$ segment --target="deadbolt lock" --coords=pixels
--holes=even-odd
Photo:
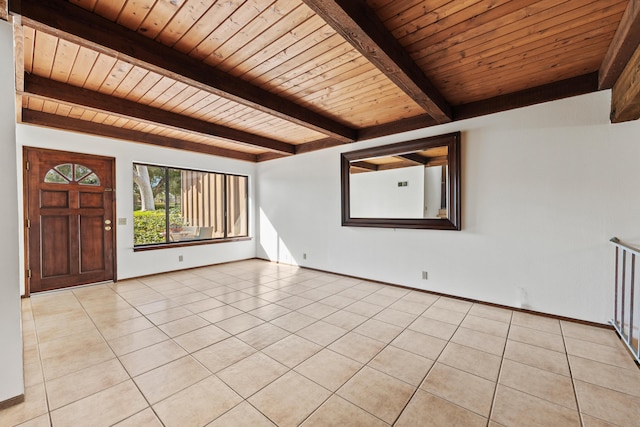
[[[107,225],[110,225],[112,221],[108,219],[103,222]]]

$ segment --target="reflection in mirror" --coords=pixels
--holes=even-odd
[[[411,228],[460,229],[460,159],[459,132],[436,137],[351,152],[342,154],[343,225],[378,227]]]

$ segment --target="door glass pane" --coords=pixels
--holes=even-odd
[[[55,167],[55,169],[69,181],[73,181],[73,168],[71,164],[62,164]]]
[[[75,164],[74,166],[75,170],[75,179],[76,181],[80,181],[81,179],[93,171],[87,167],[79,164]]]
[[[61,174],[54,169],[50,169],[45,176],[44,181],[46,183],[67,184],[69,183]]]
[[[80,181],[79,180],[79,184],[84,185],[98,186],[100,185],[100,181],[96,174],[95,173],[91,173]]]

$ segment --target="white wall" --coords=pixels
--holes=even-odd
[[[234,242],[138,252],[133,252],[133,195],[132,163],[141,162],[211,171],[240,174],[249,176],[250,212],[254,212],[255,198],[255,164],[246,162],[147,145],[127,142],[25,125],[17,125],[17,142],[19,147],[18,162],[22,160],[22,146],[46,148],[113,157],[116,159],[116,204],[117,216],[114,220],[114,224],[118,224],[118,218],[126,218],[126,225],[116,225],[117,237],[117,279],[122,279],[162,272],[251,258],[256,254],[255,225],[254,216],[250,214],[250,235],[255,239],[248,241]],[[178,262],[179,255],[183,256],[184,262]],[[23,188],[20,176],[19,188]],[[22,204],[22,193],[18,201]]]
[[[612,316],[613,294],[613,249],[607,241],[614,235],[631,242],[640,240],[640,200],[639,196],[640,122],[612,125],[608,122],[610,93],[606,91],[368,141],[258,164],[258,215],[260,238],[257,256],[335,272],[512,306],[521,306],[542,312],[605,323]],[[340,152],[452,132],[462,130],[462,231],[412,230],[340,227]],[[428,271],[428,281],[421,280],[421,271]]]
[[[425,169],[422,165],[402,168],[360,173],[350,175],[350,215],[354,218],[424,218],[424,173]],[[398,182],[406,182],[407,186],[398,187]]]
[[[437,218],[440,213],[442,198],[442,170],[444,166],[432,166],[424,168],[424,218]],[[448,184],[447,182],[446,194],[448,194]]]
[[[4,58],[0,63],[0,81],[4,82],[0,87],[0,169],[2,176],[0,183],[0,198],[2,209],[0,209],[0,221],[3,225],[2,239],[0,241],[0,271],[2,275],[0,282],[0,342],[2,346],[0,353],[0,402],[20,395],[24,393],[22,354],[21,319],[20,310],[18,244],[18,230],[22,229],[18,217],[17,187],[16,178],[17,174],[15,136],[15,96],[14,77],[12,25],[0,19],[0,57]]]

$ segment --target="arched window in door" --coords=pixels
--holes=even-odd
[[[48,171],[44,179],[44,183],[65,184],[76,183],[80,185],[97,186],[101,186],[99,177],[89,168],[80,164],[64,163],[56,166]]]

